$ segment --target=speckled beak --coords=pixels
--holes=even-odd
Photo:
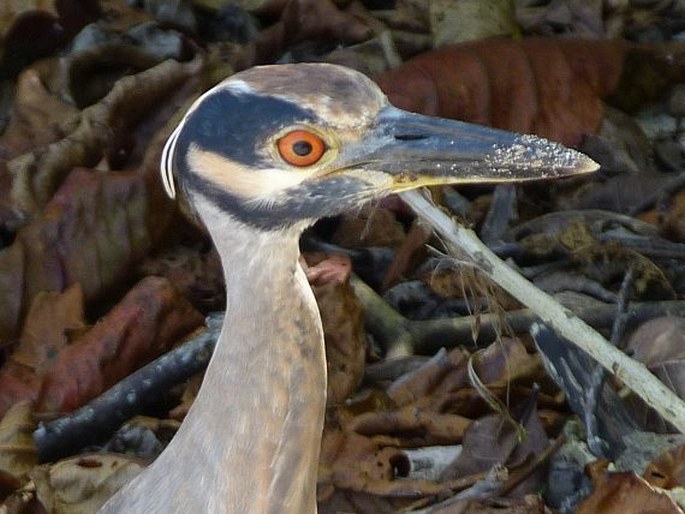
[[[591,172],[599,169],[597,163],[581,153],[545,139],[456,121],[410,113],[388,105],[380,111],[373,126],[358,143],[348,145],[337,163],[352,169],[392,175],[392,191],[399,191],[427,185],[496,182],[554,178]]]

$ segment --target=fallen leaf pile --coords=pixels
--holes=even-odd
[[[212,0],[136,2],[121,0],[17,0],[0,4],[0,511],[11,513],[92,513],[158,454],[190,407],[221,325],[225,296],[219,260],[203,228],[183,198],[174,203],[164,192],[158,170],[163,144],[185,111],[202,92],[233,73],[258,64],[322,60],[353,67],[374,78],[395,105],[413,111],[542,136],[580,149],[603,166],[595,176],[521,186],[479,185],[431,190],[435,202],[473,227],[500,257],[647,367],[682,397],[685,390],[682,344],[685,331],[685,229],[683,225],[685,80],[684,9],[679,2],[444,0]],[[558,340],[547,346],[528,334],[537,317],[469,264],[446,256],[443,242],[420,223],[398,197],[391,197],[358,211],[322,221],[302,236],[303,262],[322,314],[328,361],[328,400],[318,484],[319,512],[588,513],[683,512],[683,438],[619,382],[605,376],[589,358]],[[123,424],[122,413],[142,415]]]

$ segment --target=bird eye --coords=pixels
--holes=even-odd
[[[312,165],[318,162],[326,151],[326,145],[323,139],[314,133],[304,130],[295,130],[286,134],[278,140],[277,145],[280,156],[289,164],[300,167],[304,167]]]

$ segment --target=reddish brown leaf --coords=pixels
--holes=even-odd
[[[25,400],[33,400],[37,397],[41,382],[40,376],[36,374],[34,370],[15,361],[8,360],[0,370],[0,416],[4,416],[8,409],[18,402]]]
[[[82,337],[61,352],[55,363],[45,375],[36,409],[45,412],[61,412],[75,409],[113,385],[139,367],[165,352],[179,339],[203,322],[202,316],[180,295],[166,279],[155,277],[147,277],[137,284],[104,318]]]
[[[41,374],[51,364],[68,341],[67,332],[84,327],[83,314],[83,297],[81,287],[77,284],[70,287],[65,293],[43,292],[36,295],[29,311],[29,320],[26,324],[19,344],[0,370],[0,417],[7,409],[20,400],[32,400],[36,398],[40,387]]]
[[[372,439],[348,430],[324,430],[319,472],[319,500],[325,500],[337,489],[368,492],[387,497],[417,497],[445,492],[445,487],[432,482],[395,480],[398,474],[403,475],[409,470],[406,456],[396,448],[384,447]]]
[[[329,253],[309,253],[304,256],[307,262],[308,266],[305,270],[310,285],[315,286],[322,286],[330,283],[341,284],[348,283],[352,269],[351,261],[349,257],[343,254]]]
[[[683,512],[667,494],[657,491],[644,480],[633,473],[624,472],[622,473],[608,473],[598,476],[594,481],[595,492],[583,501],[577,509],[577,514],[645,514],[649,513],[670,514],[683,514]]]
[[[306,273],[315,295],[318,304],[324,330],[328,372],[328,391],[327,395],[329,406],[343,403],[356,389],[363,377],[365,367],[366,339],[363,324],[363,312],[360,302],[354,293],[349,283],[351,264],[349,257],[341,254],[315,253],[304,254],[307,266]]]
[[[432,231],[428,226],[421,222],[417,218],[413,223],[406,237],[396,252],[390,265],[387,270],[383,279],[382,289],[386,290],[399,282],[403,274],[406,273],[413,261],[417,261],[417,254],[422,256],[425,251],[427,243],[432,235]]]
[[[40,291],[62,291],[71,284],[80,283],[87,303],[109,289],[120,286],[131,271],[131,265],[142,259],[159,235],[152,225],[170,213],[173,208],[170,203],[158,204],[151,209],[149,181],[144,175],[135,173],[100,174],[77,168],[69,177],[39,219],[20,230],[13,245],[0,254],[0,284],[4,293],[0,296],[0,341],[12,340],[18,334],[21,320],[32,300]]]
[[[645,470],[644,477],[651,485],[664,489],[671,489],[677,487],[685,487],[685,446],[680,446],[660,455],[649,464]]]
[[[415,57],[399,68],[379,76],[375,79],[396,106],[413,111],[487,125],[525,133],[533,133],[571,145],[577,144],[582,133],[595,133],[603,117],[602,98],[615,90],[620,81],[627,44],[619,41],[583,41],[531,38],[516,41],[499,39],[479,41],[444,47]]]

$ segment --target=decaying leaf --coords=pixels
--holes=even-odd
[[[463,449],[455,461],[444,473],[443,479],[453,479],[479,472],[486,471],[497,465],[515,467],[524,463],[527,459],[544,451],[549,445],[549,441],[535,410],[529,413],[524,424],[524,439],[519,439],[520,433],[517,426],[513,426],[502,414],[491,414],[473,422],[464,435]],[[541,467],[534,476],[530,477],[513,491],[513,495],[519,497],[526,493],[532,493],[538,488],[545,475],[545,468]]]
[[[21,400],[35,400],[38,394],[42,373],[52,365],[60,352],[67,345],[69,332],[84,328],[83,295],[79,284],[74,284],[63,293],[41,292],[36,295],[29,311],[29,322],[25,325],[18,345],[0,369],[0,415],[4,414],[12,405]]]
[[[433,47],[435,48],[450,44],[499,36],[512,35],[518,32],[514,15],[514,3],[507,0],[461,0],[457,2],[449,0],[434,0],[429,3],[430,26],[433,38]]]
[[[22,320],[33,298],[41,291],[63,291],[71,284],[80,283],[87,303],[106,291],[122,285],[131,270],[131,265],[142,259],[160,235],[152,229],[159,216],[168,218],[172,205],[159,204],[153,210],[149,200],[153,193],[145,176],[136,173],[100,174],[85,170],[75,170],[40,217],[19,231],[13,245],[0,253],[0,283],[3,287],[3,293],[0,297],[0,341],[11,341],[19,332]]]
[[[33,67],[27,69],[20,74],[17,80],[13,105],[8,125],[0,137],[0,155],[3,159],[12,159],[23,153],[42,145],[49,144],[65,136],[65,131],[71,121],[76,121],[79,111],[72,105],[50,93],[43,82],[39,71]]]
[[[349,275],[351,271],[351,265],[348,258],[340,255],[308,254],[307,259],[310,264],[317,263],[307,269],[308,279],[314,282],[313,289],[319,308],[324,329],[328,372],[328,391],[327,400],[330,405],[341,404],[354,392],[363,378],[366,352],[366,336],[364,332],[362,308],[349,283]]]
[[[143,113],[193,74],[199,72],[200,60],[184,64],[173,61],[166,61],[153,68],[132,76],[120,79],[110,93],[98,103],[82,111],[80,123],[74,131],[61,140],[51,144],[46,148],[17,157],[8,163],[8,167],[13,176],[12,195],[16,208],[35,215],[49,200],[72,169],[78,166],[95,166],[103,155],[105,146],[116,129],[131,125]]]
[[[624,472],[622,473],[602,473],[594,478],[594,493],[582,502],[576,512],[580,514],[642,514],[646,512],[652,512],[662,514],[683,514],[683,512],[668,494],[657,490],[640,477],[632,473]]]
[[[48,292],[40,292],[34,297],[27,315],[27,321],[23,328],[19,344],[10,357],[11,360],[39,373],[49,367],[53,360],[69,342],[69,336],[85,327],[85,320],[83,300],[83,292],[78,282],[66,289],[64,293]]]
[[[663,489],[672,489],[678,487],[685,487],[685,446],[680,446],[660,455],[649,464],[645,470],[643,477],[647,482],[653,486]]]
[[[203,318],[173,287],[167,280],[155,277],[147,277],[140,282],[97,324],[89,331],[62,351],[54,364],[45,374],[36,408],[40,411],[52,413],[70,411],[82,405],[116,383],[137,368],[163,353],[182,337],[202,324]]]
[[[594,41],[527,38],[519,41],[502,39],[488,40],[449,46],[419,55],[397,69],[375,78],[395,105],[412,111],[493,126],[522,133],[532,133],[570,145],[577,145],[583,133],[596,133],[603,116],[603,99],[617,91],[627,67],[632,71],[626,82],[640,75],[633,61],[642,62],[646,67],[651,60],[649,48],[631,53],[634,58],[629,64],[627,60],[631,47],[623,41]],[[671,61],[680,62],[678,47],[664,47],[662,53],[671,55]],[[674,79],[662,77],[662,82]],[[654,56],[660,51],[653,48]],[[637,91],[639,86],[629,86]]]
[[[38,462],[37,453],[33,441],[32,434],[35,429],[35,423],[32,418],[33,410],[33,404],[29,400],[15,404],[5,415],[0,422],[0,472],[9,474],[18,480],[23,480],[25,476]]]
[[[342,430],[326,430],[323,437],[319,473],[319,501],[324,501],[332,495],[335,489],[368,492],[391,498],[417,498],[425,495],[438,494],[447,490],[443,487],[431,482],[395,480],[396,477],[404,475],[408,472],[406,456],[398,449],[383,446],[366,437],[352,431]]]
[[[397,247],[405,237],[404,229],[390,210],[381,208],[365,209],[360,213],[351,213],[343,215],[339,225],[333,237],[333,242],[345,247],[366,246],[388,246]]]
[[[45,465],[35,468],[30,474],[36,489],[37,497],[48,512],[55,514],[91,514],[97,511],[115,492],[141,472],[145,467],[142,462],[119,455],[100,453],[88,455],[83,455],[61,461],[53,465]]]

